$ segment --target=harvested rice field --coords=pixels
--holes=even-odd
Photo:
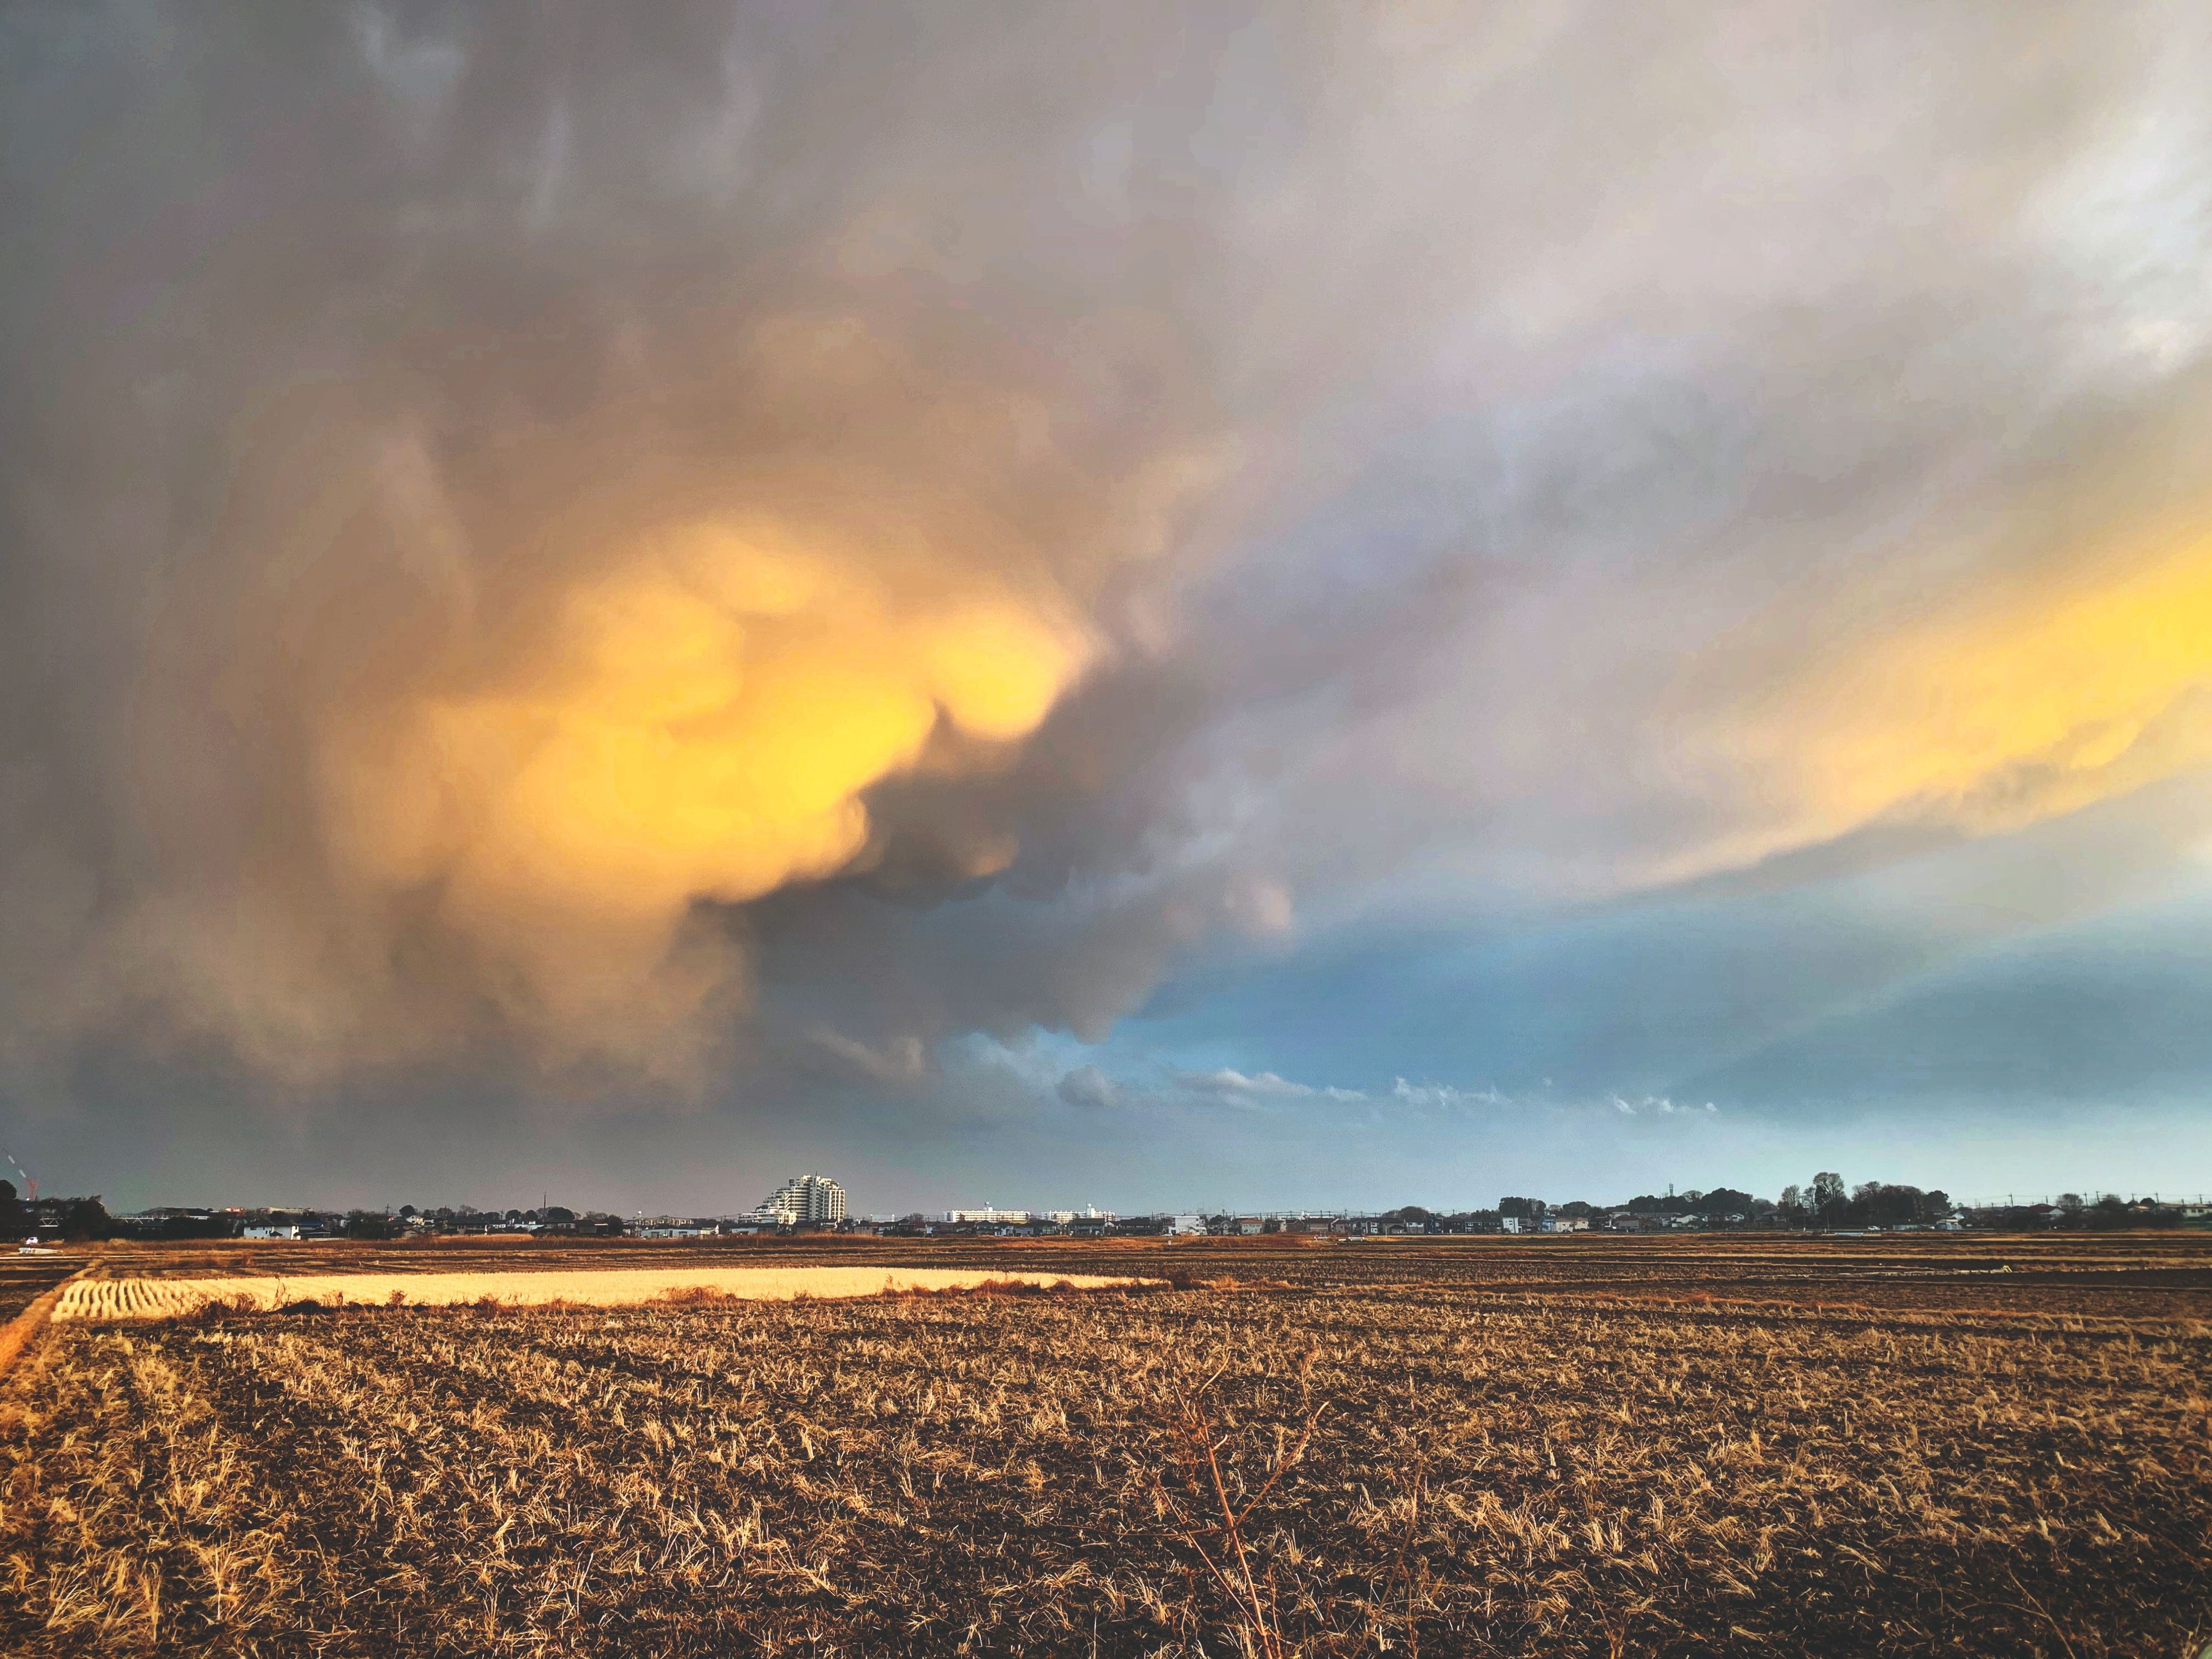
[[[953,1294],[810,1301],[647,1300],[631,1306],[343,1306],[55,1324],[0,1389],[0,1647],[15,1653],[363,1654],[1851,1655],[2193,1656],[2212,1636],[2212,1343],[2205,1240],[2143,1239],[1928,1243],[1888,1254],[1796,1240],[1746,1268],[1704,1240],[1160,1251],[903,1248],[908,1265],[1158,1278],[1174,1284],[1081,1295]],[[1975,1307],[1954,1293],[2003,1267],[2052,1280],[2050,1308],[2014,1285]],[[98,1270],[147,1278],[151,1259],[115,1257]]]

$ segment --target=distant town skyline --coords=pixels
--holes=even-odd
[[[1531,1194],[1502,1194],[1493,1205],[1433,1208],[1413,1204],[1370,1211],[1249,1208],[1138,1212],[989,1206],[871,1214],[848,1211],[839,1183],[817,1173],[791,1179],[760,1205],[737,1212],[621,1214],[549,1204],[528,1210],[466,1205],[335,1211],[303,1207],[165,1206],[118,1214],[94,1196],[26,1195],[0,1179],[0,1233],[33,1247],[106,1239],[172,1243],[197,1240],[389,1242],[410,1238],[504,1236],[568,1243],[626,1237],[647,1243],[831,1234],[910,1238],[1116,1238],[1276,1235],[1351,1239],[1384,1235],[1562,1236],[1694,1231],[1756,1237],[1786,1232],[1859,1236],[1940,1232],[2172,1232],[2212,1228],[2212,1200],[2204,1194],[2142,1197],[2068,1192],[2050,1201],[2014,1194],[1997,1202],[1975,1202],[1907,1182],[1846,1182],[1838,1171],[1823,1171],[1769,1198],[1733,1188],[1641,1194],[1619,1200],[1551,1200]]]

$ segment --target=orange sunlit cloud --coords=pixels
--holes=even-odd
[[[1053,602],[977,584],[958,592],[906,592],[855,562],[811,553],[760,533],[701,526],[652,544],[564,596],[548,627],[489,672],[461,684],[419,687],[351,720],[329,748],[325,808],[328,842],[348,872],[391,891],[440,884],[441,915],[506,970],[515,1012],[575,1040],[616,1048],[665,1036],[665,1010],[634,1022],[694,901],[741,902],[846,867],[868,843],[866,788],[919,763],[941,720],[982,743],[963,750],[968,766],[1033,732],[1085,666],[1091,648],[1081,627]]]
[[[2212,556],[2193,544],[2116,573],[2107,564],[2088,577],[1983,598],[1892,634],[1810,672],[1746,725],[1737,753],[1765,775],[1789,778],[1798,816],[1782,839],[1793,843],[1831,836],[1885,817],[1918,816],[1948,820],[1976,833],[2009,829],[2137,787],[2212,758],[2212,715],[2201,701],[2212,679]]]

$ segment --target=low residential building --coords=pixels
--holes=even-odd
[[[1001,1209],[987,1204],[983,1206],[948,1211],[945,1218],[951,1224],[977,1224],[992,1225],[1027,1224],[1032,1218],[1032,1212],[1025,1209]]]

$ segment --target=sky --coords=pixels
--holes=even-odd
[[[2212,1189],[2212,14],[2200,4],[1178,5],[158,6],[71,1],[0,15],[0,1138],[46,1187],[146,1203],[480,1204],[729,1212],[801,1169],[839,1176],[861,1213],[968,1205],[1455,1208],[1729,1184],[1769,1195],[1820,1170],[1995,1195]]]

